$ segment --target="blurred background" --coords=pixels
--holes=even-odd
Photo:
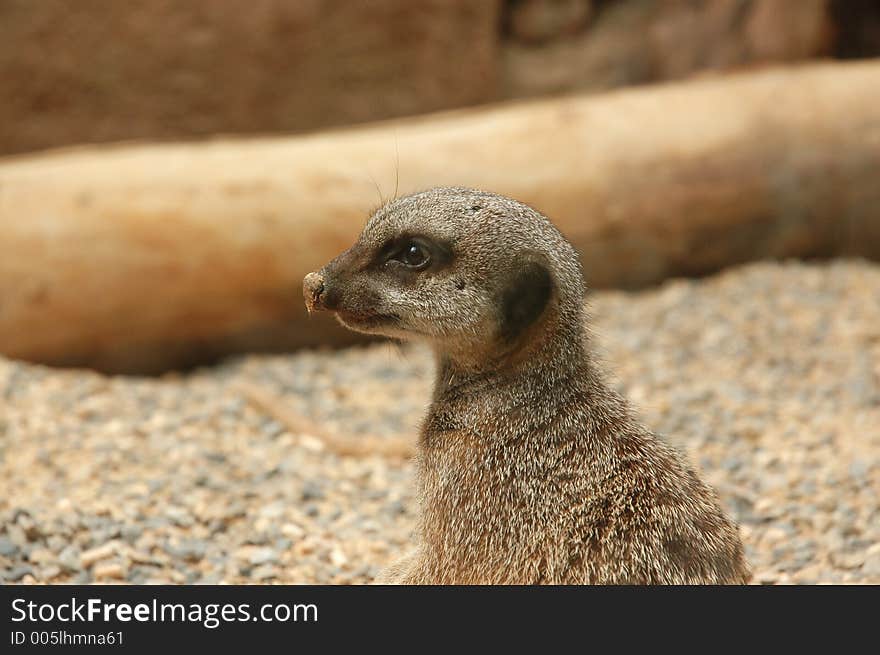
[[[408,548],[416,510],[409,457],[432,388],[433,358],[424,347],[352,344],[362,338],[323,316],[307,317],[302,300],[302,278],[351,245],[372,210],[393,196],[443,184],[478,187],[516,197],[548,215],[582,254],[597,348],[615,384],[650,426],[686,452],[738,522],[757,583],[880,582],[880,96],[880,2],[874,0],[225,0],[0,0],[0,582],[364,583]]]
[[[369,211],[392,195],[440,185],[476,186],[511,195],[547,213],[582,252],[591,287],[641,288],[676,275],[703,275],[751,259],[880,254],[875,185],[876,67],[848,68],[846,62],[880,56],[880,5],[870,0],[370,0],[254,0],[245,8],[225,0],[138,3],[1,0],[0,9],[0,198],[0,236],[7,253],[0,265],[0,352],[26,360],[110,371],[152,373],[210,362],[230,353],[348,343],[358,338],[323,316],[307,322],[299,296],[300,279],[352,243]],[[809,65],[826,62],[814,75]]]
[[[0,5],[0,76],[4,101],[0,107],[0,154],[12,154],[72,144],[140,139],[165,140],[228,134],[262,134],[299,132],[521,98],[577,91],[597,92],[726,70],[739,70],[816,58],[854,58],[880,55],[880,5],[872,0],[546,0],[372,0],[363,3],[332,0],[252,0],[245,9],[233,0],[125,3],[108,1],[4,0]]]

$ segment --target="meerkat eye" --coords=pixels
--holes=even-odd
[[[424,269],[430,262],[430,253],[424,246],[414,241],[410,241],[402,248],[394,259],[408,267],[415,269]]]
[[[412,242],[405,250],[403,254],[402,262],[410,266],[418,266],[424,263],[428,259],[428,255],[422,247]]]

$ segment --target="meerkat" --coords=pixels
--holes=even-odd
[[[592,354],[585,322],[585,285],[578,253],[545,216],[523,203],[491,193],[463,188],[437,188],[391,201],[374,213],[352,247],[303,280],[307,309],[332,311],[344,326],[362,332],[427,343],[436,352],[437,368],[433,398],[419,436],[416,457],[420,512],[413,551],[387,570],[380,582],[420,584],[739,584],[750,578],[736,524],[725,515],[714,491],[704,484],[678,451],[640,424],[622,396],[607,386]]]

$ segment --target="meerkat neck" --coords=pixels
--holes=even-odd
[[[457,358],[441,350],[436,350],[437,370],[434,394],[434,402],[458,396],[468,396],[491,391],[494,396],[510,397],[513,402],[518,398],[536,398],[544,388],[577,388],[586,380],[593,379],[593,367],[590,360],[588,338],[580,320],[561,320],[554,317],[519,347],[493,354],[479,361]],[[568,386],[559,384],[570,380]],[[516,389],[521,387],[523,392],[517,393]]]

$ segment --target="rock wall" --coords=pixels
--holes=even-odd
[[[597,90],[680,78],[703,71],[722,70],[835,54],[844,40],[850,56],[864,56],[873,52],[871,22],[859,23],[857,18],[876,14],[870,3],[832,3],[828,0],[555,0],[372,0],[368,3],[339,0],[209,0],[129,2],[114,0],[0,0],[0,155],[76,143],[193,138],[223,133],[256,134],[303,131],[551,93]]]
[[[496,97],[496,42],[494,35],[499,4],[494,0],[373,0],[364,3],[341,0],[206,0],[131,2],[112,0],[1,0],[0,15],[0,153],[13,153],[72,143],[141,139],[160,140],[225,133],[258,133],[299,130],[374,120],[485,102]]]

